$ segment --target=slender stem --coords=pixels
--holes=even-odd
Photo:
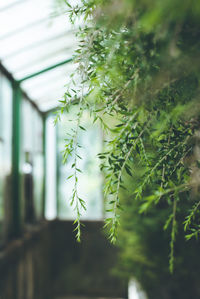
[[[112,224],[113,224],[113,229],[112,233],[110,237],[112,242],[115,242],[116,236],[115,238],[117,226],[117,210],[119,203],[119,191],[121,183],[121,179],[123,171],[128,160],[130,156],[135,148],[135,146],[137,142],[141,137],[145,130],[144,128],[140,133],[130,149],[126,156],[122,166],[120,170],[118,175],[118,179],[116,193],[114,201],[113,213],[114,212]]]

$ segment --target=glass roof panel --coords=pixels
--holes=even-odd
[[[17,48],[15,44],[15,48],[11,47],[10,48],[9,42],[7,45],[5,42],[0,44],[3,44],[5,48],[0,50],[1,56],[4,60],[9,59],[16,58],[20,58],[20,56],[25,55],[30,55],[36,51],[41,51],[43,52],[51,49],[55,49],[64,46],[62,45],[67,45],[74,39],[74,35],[73,31],[72,31],[67,34],[66,35],[66,30],[61,33],[49,37],[45,37],[39,36],[35,42],[32,39],[30,44],[27,43],[25,46],[24,43],[18,47]],[[6,46],[8,45],[9,47],[6,52]]]
[[[14,6],[18,5],[23,2],[28,1],[29,0],[3,0],[5,1],[1,1],[0,4],[0,12],[3,11],[7,10]]]
[[[37,56],[33,56],[32,60],[36,63],[30,64],[27,62],[26,66],[24,61],[24,64],[22,64],[23,68],[16,68],[20,65],[17,65],[17,67],[13,68],[13,72],[16,79],[19,80],[20,80],[27,76],[49,67],[65,60],[70,59],[73,53],[72,51],[71,53],[66,51],[66,53],[64,52],[56,53],[55,55],[43,57]],[[10,69],[13,66],[7,60],[4,64],[6,68]]]
[[[75,64],[71,63],[67,63],[69,64],[66,64],[57,68],[56,68],[49,72],[46,72],[29,80],[22,82],[22,86],[25,91],[29,90],[31,94],[31,92],[36,89],[40,89],[45,86],[49,86],[50,84],[51,83],[58,80],[62,80],[64,77],[65,83],[66,85],[68,82],[69,75],[75,71]]]
[[[66,79],[65,77],[61,77],[56,80],[51,81],[51,84],[46,84],[37,88],[30,90],[29,91],[29,95],[34,99],[37,101],[37,99],[45,98],[47,94],[52,94],[52,90],[53,91],[56,89],[58,89],[65,86],[66,84]]]
[[[0,38],[0,42],[1,46],[0,53],[1,57],[5,57],[12,54],[14,52],[19,51],[24,48],[34,48],[34,44],[37,44],[44,41],[52,38],[59,35],[65,31],[66,36],[69,31],[73,29],[72,28],[67,26],[66,22],[65,22],[67,17],[65,16],[59,16],[51,20],[49,23],[50,18],[45,21],[47,22],[40,23],[23,31],[19,31],[19,32],[12,36],[7,36],[7,38]],[[72,33],[69,37],[69,38],[72,37]],[[0,16],[1,18],[1,13]]]
[[[49,94],[44,98],[42,98],[36,101],[36,103],[40,108],[40,110],[45,112],[46,111],[53,109],[58,106],[59,100],[61,100],[63,96],[65,89],[64,91],[64,87],[62,91],[62,89],[59,90],[55,90],[53,93]]]
[[[48,111],[46,110],[51,109],[54,107],[58,106],[59,100],[63,100],[63,96],[67,89],[66,84],[70,82],[70,78],[68,75],[65,80],[66,81],[55,82],[55,84],[51,86],[49,86],[48,92],[41,93],[41,97],[39,98],[38,94],[37,96],[37,100],[34,102],[39,105],[41,110],[44,111]],[[77,74],[74,78],[75,84],[74,86],[71,82],[70,87],[71,88],[76,89],[76,84],[78,85],[80,78]],[[85,90],[84,93],[88,91],[86,90]],[[80,91],[77,93],[80,94]]]
[[[52,1],[46,0],[28,0],[26,1],[20,1],[18,5],[14,6],[11,5],[9,9],[5,11],[1,12],[0,10],[1,15],[0,22],[0,38],[7,38],[11,36],[16,34],[18,32],[27,31],[29,28],[29,26],[33,26],[38,23],[43,22],[52,14]],[[3,27],[1,26],[4,25]]]
[[[55,10],[55,0],[8,0],[0,2],[0,59],[5,68],[11,73],[15,79],[20,81],[23,78],[60,63],[72,57],[77,46],[77,40],[75,36],[75,29],[70,23],[63,8]],[[44,109],[42,101],[46,102],[45,107],[47,107],[47,101],[51,102],[50,106],[59,104],[57,96],[60,98],[63,94],[65,90],[64,85],[69,82],[69,76],[75,69],[73,64],[69,63],[50,70],[47,72],[23,82],[22,87],[29,97],[37,103],[40,109]]]

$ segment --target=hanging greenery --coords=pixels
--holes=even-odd
[[[79,85],[75,82],[76,90],[68,88],[61,103],[61,109],[57,115],[56,122],[65,110],[69,110],[71,105],[79,105],[76,128],[67,138],[64,155],[64,163],[70,153],[74,158],[70,179],[74,179],[74,190],[71,201],[77,211],[76,228],[78,241],[81,233],[80,226],[81,208],[85,208],[85,201],[78,196],[78,187],[77,171],[81,171],[77,166],[77,159],[81,159],[78,149],[77,136],[80,130],[85,130],[81,125],[82,110],[89,109],[94,122],[99,122],[104,132],[105,139],[103,151],[97,156],[101,161],[101,168],[105,177],[105,186],[104,191],[107,209],[110,216],[105,220],[105,226],[109,228],[109,237],[112,243],[116,241],[122,207],[119,195],[126,189],[133,201],[137,200],[139,204],[138,211],[144,214],[151,207],[163,203],[163,207],[168,206],[168,218],[165,225],[165,229],[171,229],[170,256],[170,270],[173,271],[174,246],[177,230],[177,214],[182,203],[182,197],[187,198],[188,204],[185,213],[184,227],[187,240],[200,233],[200,225],[198,217],[200,203],[198,194],[199,190],[200,161],[199,144],[199,114],[200,110],[199,89],[200,62],[199,58],[200,40],[200,2],[189,0],[169,0],[165,1],[157,0],[145,1],[123,0],[83,0],[74,6],[72,2],[65,1],[72,24],[79,19],[85,24],[79,30],[78,34],[80,42],[75,57],[77,68],[81,81]],[[132,177],[135,187],[134,191],[126,182],[127,175]]]

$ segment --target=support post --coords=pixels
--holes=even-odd
[[[59,218],[59,214],[60,210],[59,212],[60,207],[59,196],[59,178],[60,174],[59,169],[59,161],[60,163],[59,154],[59,138],[58,127],[58,123],[56,126],[56,202],[57,214],[57,218]]]
[[[43,175],[43,193],[42,210],[42,216],[44,220],[45,217],[45,203],[46,187],[46,162],[47,164],[46,159],[47,159],[46,150],[46,115],[43,115],[43,166],[44,170]]]
[[[13,218],[12,233],[11,233],[13,237],[19,237],[21,233],[21,206],[20,199],[21,201],[20,182],[20,125],[21,95],[21,91],[20,86],[17,82],[13,82],[13,136],[12,159],[12,182],[13,180],[12,189],[12,200]]]

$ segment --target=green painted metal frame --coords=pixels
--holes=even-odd
[[[13,132],[12,163],[12,226],[11,237],[18,237],[21,235],[23,222],[22,218],[21,185],[20,162],[21,140],[21,107],[22,97],[24,96],[30,101],[34,108],[39,111],[43,118],[43,146],[44,158],[43,162],[44,167],[43,190],[43,208],[42,206],[43,218],[45,213],[45,201],[46,179],[46,123],[46,119],[49,113],[42,113],[38,108],[24,92],[19,84],[24,81],[32,78],[56,68],[72,61],[72,58],[71,58],[32,74],[18,81],[16,81],[10,73],[0,64],[0,69],[5,75],[12,83],[13,93],[13,127],[12,125]],[[59,175],[59,165],[58,148],[56,148],[56,183],[57,215],[58,217],[59,209],[58,191]],[[58,142],[58,133],[56,128],[56,139]]]
[[[43,181],[43,194],[42,211],[42,216],[44,220],[45,216],[45,212],[46,204],[45,206],[46,190],[46,165],[47,161],[46,152],[46,117],[47,116],[43,115],[43,166],[44,170]]]
[[[58,127],[58,123],[56,126],[56,132],[55,130],[56,134],[56,206],[57,214],[57,218],[59,218],[60,206],[59,193],[59,189],[60,173],[59,169],[60,159],[59,157],[60,153],[58,147],[59,138]]]
[[[42,209],[43,219],[45,215],[45,203],[46,183],[46,162],[47,164],[46,158],[47,160],[46,153],[46,120],[49,113],[47,112],[48,113],[43,113],[43,147],[44,157],[43,164],[44,169],[43,188],[43,198]],[[54,69],[70,62],[74,59],[71,58],[66,60],[65,60],[58,63],[47,68],[41,70],[35,73],[29,75],[17,81],[20,87],[20,83],[40,75],[44,73]],[[57,217],[59,213],[59,192],[58,188],[59,182],[59,157],[58,148],[56,148],[56,158],[55,156],[56,162],[56,194],[57,206],[56,204],[57,210]],[[58,143],[58,131],[56,127],[56,140]]]
[[[20,236],[21,232],[22,225],[21,220],[21,193],[20,186],[21,188],[20,179],[20,149],[21,149],[20,145],[21,137],[20,130],[21,122],[20,124],[21,114],[20,116],[22,93],[20,87],[20,86],[17,82],[13,82],[13,137],[12,160],[12,198],[13,202],[12,204],[13,212],[13,216],[12,231],[11,235],[15,237],[16,237]]]
[[[27,80],[31,79],[44,73],[54,69],[70,62],[74,59],[70,58],[69,59],[62,61],[56,64],[50,66],[35,73],[29,75],[17,81],[20,83]]]

